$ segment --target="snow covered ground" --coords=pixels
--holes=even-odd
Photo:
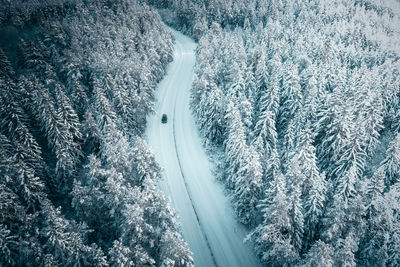
[[[174,61],[169,65],[167,75],[160,84],[156,93],[157,102],[155,106],[156,114],[148,118],[147,139],[164,171],[164,178],[159,186],[171,200],[173,206],[178,213],[184,236],[194,254],[195,266],[227,266],[231,267],[238,266],[262,266],[249,245],[243,243],[243,239],[247,233],[246,229],[236,221],[234,212],[227,197],[224,195],[222,185],[216,182],[211,172],[211,165],[201,144],[201,140],[189,108],[190,89],[193,77],[193,70],[195,62],[195,42],[177,31],[173,31],[176,41],[174,56]],[[161,124],[161,116],[165,113],[169,117],[166,124]]]

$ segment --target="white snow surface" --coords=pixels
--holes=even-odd
[[[211,165],[205,152],[189,106],[190,96],[190,90],[194,73],[196,43],[191,39],[176,31],[172,30],[176,40],[174,55],[174,60],[168,67],[166,76],[159,85],[156,94],[155,113],[148,118],[148,126],[146,134],[147,140],[163,170],[163,179],[158,186],[170,198],[172,205],[178,214],[184,238],[188,243],[194,255],[195,265],[207,267],[213,266],[226,267],[240,266],[249,267],[262,265],[249,244],[244,244],[243,239],[248,233],[244,226],[237,222],[233,209],[228,199],[224,194],[222,185],[217,182],[211,171]],[[161,114],[166,114],[169,120],[165,125],[161,123]]]

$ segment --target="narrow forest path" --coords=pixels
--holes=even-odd
[[[193,253],[196,266],[210,267],[211,266],[228,267],[241,266],[262,266],[249,245],[243,243],[243,239],[247,233],[246,229],[236,221],[234,212],[229,201],[223,192],[222,185],[215,181],[211,171],[211,166],[203,148],[192,114],[189,108],[190,89],[194,73],[196,42],[178,32],[173,30],[176,41],[174,55],[174,61],[169,65],[166,76],[159,85],[156,94],[155,114],[148,118],[147,140],[163,169],[164,180],[159,184],[165,194],[171,199],[172,205],[178,213],[184,237]],[[169,117],[166,124],[161,124],[161,116],[164,112]]]

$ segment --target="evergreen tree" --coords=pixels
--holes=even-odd
[[[292,161],[292,157],[293,157],[296,151],[297,144],[296,139],[297,134],[296,134],[293,120],[292,119],[289,123],[288,127],[287,132],[284,137],[283,144],[281,159],[284,170],[287,172],[290,165]]]
[[[155,183],[151,180],[146,178],[143,183],[144,187],[144,194],[149,197],[145,198],[141,197],[146,200],[144,207],[148,207],[153,211],[146,214],[146,220],[152,224],[154,229],[152,234],[153,240],[150,240],[150,246],[155,243],[158,243],[158,245],[155,251],[160,251],[158,262],[164,263],[166,262],[173,263],[178,266],[193,266],[193,256],[189,249],[188,244],[184,241],[182,237],[178,232],[178,228],[175,214],[166,198],[162,195],[160,191],[156,189]]]
[[[274,118],[274,114],[271,111],[267,110],[261,114],[255,126],[254,131],[252,135],[254,136],[253,144],[261,155],[266,158],[270,157],[274,148],[277,144],[277,135]]]
[[[362,146],[363,146],[358,137],[352,134],[350,138],[338,153],[334,157],[336,167],[333,169],[333,173],[336,177],[338,183],[345,175],[349,176],[354,175],[354,178],[359,178],[362,174],[364,170],[365,164],[366,153]]]
[[[53,208],[49,202],[44,202],[42,212],[45,219],[45,226],[42,230],[42,235],[46,238],[46,242],[44,246],[44,253],[52,255],[51,256],[52,261],[58,264],[66,265],[70,266],[75,264],[103,266],[108,266],[106,258],[100,248],[93,246],[88,246],[84,244],[84,237],[82,236],[87,230],[84,225],[79,225],[74,222],[69,221],[62,217],[60,210]]]
[[[111,105],[109,101],[104,94],[103,90],[101,86],[101,81],[97,78],[95,78],[93,82],[93,93],[94,97],[93,108],[93,114],[95,117],[97,124],[102,131],[103,131],[105,126],[108,124],[117,122],[117,116]]]
[[[13,79],[15,74],[10,62],[7,57],[4,53],[3,49],[0,48],[0,72],[1,78],[6,79]]]
[[[243,70],[237,62],[233,62],[230,66],[229,73],[229,77],[231,81],[229,86],[228,89],[228,93],[230,96],[234,96],[238,97],[240,93],[244,92],[245,84],[244,76],[244,72]]]
[[[302,102],[303,97],[301,93],[301,88],[299,82],[298,72],[296,66],[288,62],[285,68],[282,83],[282,89],[280,93],[280,103],[278,123],[278,131],[286,131],[290,120],[290,118],[294,118],[296,114],[300,109]]]
[[[246,139],[245,136],[245,132],[241,118],[240,114],[235,104],[231,101],[228,106],[226,118],[228,119],[228,135],[225,143],[226,167],[227,177],[226,181],[229,188],[234,188],[237,180],[238,174],[246,160],[244,153],[247,149]]]
[[[330,267],[334,266],[333,256],[334,250],[329,244],[327,244],[320,240],[317,240],[313,245],[307,253],[305,258],[301,266],[308,267],[321,267],[325,266]]]
[[[335,265],[342,266],[355,267],[356,265],[355,259],[355,255],[354,255],[357,250],[357,246],[356,242],[350,234],[344,239],[340,239],[337,241],[337,245],[333,256],[334,262]]]
[[[368,98],[368,102],[364,100],[365,105],[362,109],[363,114],[361,118],[362,120],[361,125],[363,125],[364,133],[364,139],[363,143],[365,144],[365,150],[368,154],[372,154],[375,148],[379,143],[380,132],[383,128],[383,110],[382,99],[380,95],[375,95],[372,93],[368,92],[369,96]]]
[[[261,96],[259,100],[259,111],[260,117],[266,110],[270,111],[273,115],[273,120],[276,120],[277,114],[278,116],[279,102],[279,79],[275,69],[274,68],[272,75],[269,79],[268,85],[268,89],[264,91],[261,91]]]
[[[389,188],[389,191],[385,192],[383,197],[383,201],[377,201],[374,203],[378,211],[378,215],[373,222],[382,223],[377,225],[378,229],[377,236],[378,246],[374,256],[378,261],[383,259],[387,265],[391,266],[395,266],[399,262],[399,258],[400,252],[398,244],[399,236],[399,207],[398,203],[400,199],[400,190],[399,183],[396,183]]]
[[[354,116],[349,110],[349,106],[345,106],[342,99],[341,92],[335,92],[336,94],[328,96],[325,105],[328,107],[322,107],[318,115],[319,119],[317,123],[317,129],[321,136],[317,139],[321,140],[317,149],[317,155],[322,167],[326,172],[328,178],[331,179],[335,177],[334,173],[335,167],[337,172],[343,174],[346,170],[347,164],[353,164],[355,159],[359,159],[359,154],[356,147],[351,144],[352,139],[350,135],[354,132],[353,126]],[[344,157],[342,163],[339,168],[336,163],[343,155],[343,150],[346,146],[346,152],[351,153],[353,149],[356,153],[351,161]],[[360,143],[354,133],[353,135],[354,142],[353,144],[361,148]]]
[[[399,180],[400,174],[400,134],[397,134],[395,138],[390,144],[388,148],[386,153],[386,157],[381,164],[385,170],[386,175],[385,182],[385,186],[389,186],[395,183]]]
[[[400,234],[400,224],[397,219],[397,221],[395,221],[391,232],[389,237],[388,250],[388,261],[387,261],[389,266],[397,266],[400,262]]]
[[[361,244],[361,254],[366,265],[375,265],[379,264],[384,266],[388,258],[387,251],[387,247],[389,236],[386,229],[390,229],[391,218],[384,215],[385,213],[385,207],[383,195],[384,187],[384,179],[385,177],[383,168],[379,168],[371,179],[367,182],[365,198],[366,206],[366,210],[365,214],[367,221],[367,228],[365,232],[364,240]]]
[[[311,131],[311,127],[310,123],[307,123],[304,130],[300,134],[300,135],[295,154],[293,155],[292,162],[293,168],[297,169],[299,173],[295,175],[301,180],[297,182],[300,184],[302,195],[306,197],[314,183],[320,179],[320,175],[319,170],[317,166],[317,159],[315,153],[315,149],[313,145],[313,135]],[[292,167],[289,167],[289,172],[291,172]]]
[[[350,198],[354,197],[356,195],[355,184],[357,179],[356,168],[357,167],[352,167],[349,171],[338,179],[337,182],[335,190],[336,195],[340,198],[342,198],[345,203],[347,203],[349,199]]]
[[[254,107],[255,101],[256,85],[256,81],[253,70],[251,65],[249,65],[246,70],[245,73],[245,94],[247,98]]]
[[[13,236],[11,232],[8,228],[8,227],[2,224],[0,224],[0,263],[5,265],[10,264],[8,265],[13,265],[15,264],[13,252],[12,253],[13,248],[17,242],[16,236]],[[0,194],[4,192],[0,191]],[[4,195],[0,195],[1,197]]]
[[[120,241],[116,240],[115,240],[111,249],[109,250],[108,255],[110,259],[110,262],[112,266],[135,266],[135,264],[132,259],[132,253],[133,253],[130,248],[123,245]]]
[[[301,190],[299,184],[295,185],[291,193],[291,202],[290,206],[289,213],[291,220],[291,227],[292,243],[295,249],[296,249],[299,253],[301,249],[303,244],[304,228],[304,222],[303,209],[301,195]]]
[[[305,199],[304,206],[305,233],[306,239],[306,248],[313,241],[317,233],[318,229],[317,227],[321,218],[323,214],[326,200],[327,188],[325,178],[325,174],[323,173],[315,178],[318,178],[314,180],[307,198]]]
[[[70,89],[71,93],[71,99],[72,105],[79,116],[82,117],[86,110],[88,106],[88,97],[86,92],[84,88],[76,76],[77,75],[72,75],[71,81],[70,81],[68,85]]]
[[[268,74],[267,70],[266,61],[266,56],[265,47],[259,47],[259,52],[255,67],[255,74],[257,93],[260,94],[263,92],[267,91],[268,85],[268,79],[267,74]],[[256,99],[258,98],[257,96]]]
[[[245,224],[250,224],[253,218],[257,217],[257,209],[256,207],[261,197],[262,183],[262,168],[260,163],[260,159],[257,152],[250,146],[247,151],[243,151],[246,161],[243,165],[238,171],[237,178],[235,185],[234,200],[235,198],[234,208],[239,217],[241,222]]]
[[[202,107],[201,114],[199,117],[198,122],[202,133],[211,143],[216,144],[221,144],[226,124],[224,120],[224,99],[223,92],[214,84],[210,84],[211,89],[209,92],[202,94],[200,105]]]
[[[84,115],[84,120],[82,124],[82,131],[83,143],[86,151],[90,153],[94,153],[98,151],[100,146],[101,139],[101,135],[100,130],[95,120],[91,111],[87,110]]]
[[[113,99],[115,109],[116,113],[121,116],[124,123],[128,130],[135,130],[137,134],[140,134],[140,130],[136,127],[140,124],[136,121],[134,109],[134,104],[131,100],[125,79],[120,75],[117,74],[116,78],[117,82],[111,89],[111,99]],[[106,83],[107,85],[107,80]]]
[[[270,183],[275,180],[277,176],[281,174],[281,165],[279,155],[275,146],[270,157],[271,158],[266,159],[267,163],[267,167],[265,170],[263,179],[265,187],[268,189],[269,187],[272,191],[275,188],[269,186]],[[269,194],[264,195],[267,197]]]
[[[353,239],[357,238],[358,239],[364,234],[365,228],[365,219],[364,221],[365,208],[364,204],[360,196],[356,195],[346,200],[340,193],[334,196],[326,210],[321,221],[322,228],[321,233],[321,238],[324,242],[334,244],[340,239],[344,240],[349,233],[353,235]]]
[[[32,134],[28,123],[29,119],[26,114],[23,108],[18,104],[20,96],[16,93],[15,84],[10,81],[6,84],[4,79],[0,79],[0,98],[3,104],[0,108],[0,124],[3,134],[7,135],[9,139],[13,141],[17,147],[16,152],[17,159],[23,160],[28,167],[36,171],[38,175],[43,175],[44,162],[43,161],[41,148]]]
[[[66,126],[67,130],[72,136],[73,140],[77,143],[81,140],[82,136],[81,131],[81,125],[78,116],[70,103],[70,101],[65,94],[60,86],[56,85],[55,90],[57,98],[57,112]],[[71,146],[73,146],[72,143]]]
[[[242,120],[246,130],[247,136],[250,134],[252,127],[252,121],[253,107],[251,103],[243,93],[239,93],[239,110],[241,114]]]
[[[70,186],[70,179],[75,171],[75,165],[79,158],[79,150],[74,140],[74,136],[70,131],[70,126],[66,120],[63,117],[60,111],[56,109],[55,102],[47,88],[41,88],[44,90],[38,91],[37,90],[38,96],[35,103],[38,109],[37,118],[42,124],[41,125],[42,131],[46,134],[49,147],[51,148],[56,158],[56,163],[55,170],[57,177],[57,181],[56,186],[60,189],[66,186]]]
[[[141,137],[137,137],[133,145],[133,150],[132,152],[134,156],[134,166],[138,166],[135,169],[135,176],[137,180],[134,184],[137,185],[142,184],[146,178],[155,181],[160,179],[161,173],[161,168],[156,161],[155,156],[150,149],[145,141]]]
[[[270,197],[271,201],[265,199],[262,211],[263,213],[263,222],[246,238],[248,239],[252,238],[255,243],[256,252],[260,255],[263,263],[269,265],[288,265],[293,263],[297,260],[298,256],[294,247],[291,243],[290,233],[291,223],[289,213],[289,204],[286,198],[286,188],[283,176],[282,174],[278,174],[272,182],[270,187],[274,189],[273,195]]]
[[[176,231],[171,231],[167,230],[163,235],[161,239],[161,243],[160,245],[162,249],[161,258],[163,259],[162,264],[163,267],[172,266],[194,266],[193,259],[190,251],[187,245],[179,235]]]
[[[113,122],[109,122],[104,125],[102,142],[100,148],[100,153],[102,161],[106,167],[112,167],[118,172],[122,174],[127,177],[133,178],[133,169],[134,155],[133,150],[129,142],[127,137],[119,130]]]
[[[117,181],[122,179],[121,174],[117,173],[114,169],[108,170],[103,168],[99,159],[92,154],[89,158],[89,162],[86,166],[86,170],[87,172],[85,182],[75,181],[72,193],[72,205],[77,215],[81,218],[92,228],[96,230],[92,238],[106,242],[114,239],[117,233],[116,226],[113,221],[113,216],[117,217],[116,213],[120,215],[122,203],[117,203],[119,195],[125,192],[120,192],[115,197],[106,186],[107,181]]]

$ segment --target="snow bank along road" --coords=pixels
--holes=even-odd
[[[248,267],[261,265],[252,250],[247,244],[243,244],[243,239],[247,233],[243,226],[236,221],[233,209],[223,192],[222,186],[216,182],[211,172],[211,166],[201,144],[201,140],[197,131],[192,114],[189,109],[189,99],[195,61],[195,52],[196,45],[194,41],[178,32],[173,31],[176,41],[174,55],[174,60],[168,67],[167,75],[159,85],[156,94],[157,101],[155,107],[156,113],[148,118],[147,139],[155,154],[158,161],[164,169],[163,174],[164,178],[160,185],[161,188],[170,199],[179,216],[179,221],[182,227],[184,238],[188,243],[193,253],[196,266],[208,267],[213,266],[241,266]],[[161,116],[165,113],[169,117],[166,124],[161,124]]]

